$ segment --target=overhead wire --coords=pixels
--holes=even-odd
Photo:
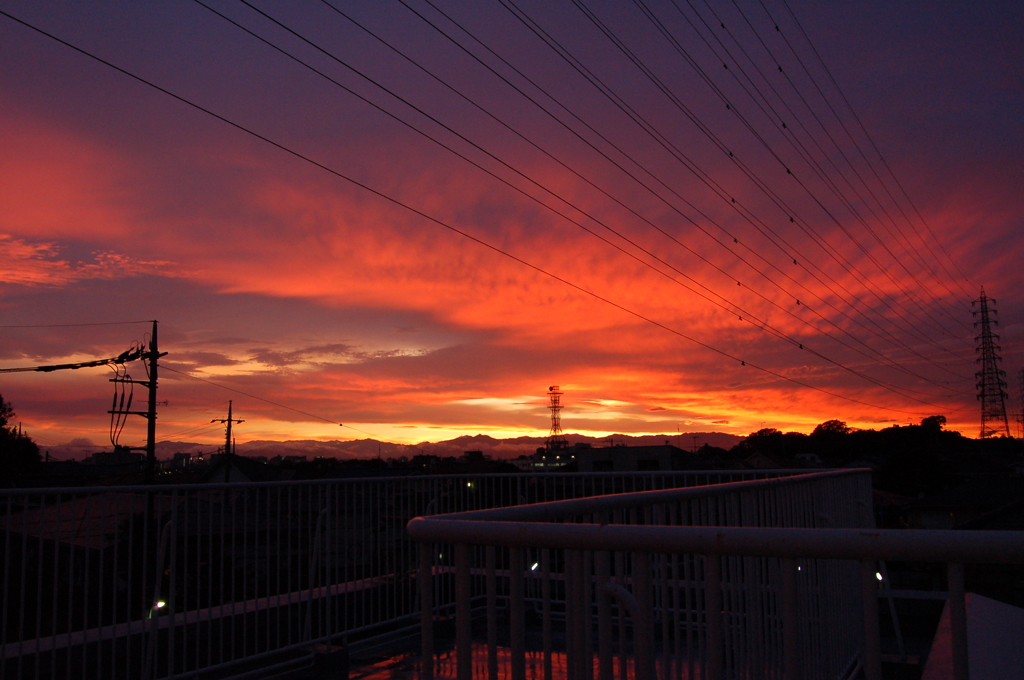
[[[801,23],[786,1],[782,0],[782,4],[785,8],[836,90],[882,164],[931,236],[931,242],[918,235],[924,245],[944,270],[951,280],[955,281],[965,295],[972,299],[974,293],[963,287],[959,279],[950,272],[931,246],[932,241],[936,244],[965,283],[973,285],[949,254],[916,206],[891,168],[857,113],[803,27]],[[903,212],[902,207],[893,195],[889,194],[895,205]],[[858,149],[874,173],[874,168],[868,160],[866,155]],[[879,181],[888,192],[888,188],[879,176]],[[909,224],[911,224],[910,217],[903,213]]]
[[[791,87],[833,144],[840,155],[847,163],[851,169],[890,220],[909,246],[909,242],[868,184],[862,177],[848,157],[842,147],[834,137],[796,84],[790,76],[788,70],[783,69],[778,58],[764,40],[741,7],[733,0],[733,4],[759,42],[772,59],[785,80]],[[898,266],[902,268],[920,287],[924,289],[924,285],[906,265],[902,259],[896,256],[885,242],[879,237],[865,220],[858,218],[875,241],[879,243],[889,254]],[[846,129],[844,123],[832,107],[801,59],[801,65],[805,73],[828,106],[856,147],[856,142]],[[792,54],[800,61],[800,56],[796,53],[785,34],[781,30],[765,5],[761,2],[760,4],[780,35],[789,47]],[[964,322],[951,315],[944,307],[939,307],[940,311],[950,317],[950,319],[962,325]],[[917,257],[924,264],[916,250],[910,247],[907,251],[911,258]],[[910,296],[908,290],[908,299],[912,299],[921,307],[915,296]],[[879,224],[888,231],[888,227],[880,219]],[[862,157],[866,162],[867,160],[863,153],[858,149]],[[723,29],[730,33],[730,29],[726,28],[723,21]],[[890,280],[896,283],[895,279],[890,276]],[[944,281],[940,281],[940,285],[945,285]],[[851,203],[850,208],[855,211]]]
[[[471,105],[564,168],[690,253],[732,280],[739,283],[738,279],[646,218],[541,146],[433,72],[326,0],[320,0],[325,5],[401,57],[413,66]],[[946,388],[945,384],[934,381],[921,375],[894,361],[841,328],[833,321],[816,310],[809,308],[812,313],[838,331],[848,335],[856,342],[862,345],[878,359],[890,367],[941,387]],[[820,333],[821,329],[748,285],[748,289],[760,298],[794,319]],[[740,255],[733,253],[738,259],[788,295],[791,295]],[[826,333],[825,336],[860,354],[866,358],[870,358],[867,353],[832,335]],[[699,224],[684,214],[679,213],[694,226],[701,228]],[[751,314],[740,309],[736,313],[746,314],[746,319],[752,318]],[[793,343],[793,338],[787,335],[786,339]],[[761,322],[755,317],[750,323]],[[653,256],[649,251],[643,251]]]
[[[134,384],[127,372],[127,367],[122,364],[110,366],[114,373],[114,378],[110,380],[115,384],[114,394],[110,411],[111,421],[109,434],[112,447],[117,448],[120,436],[127,423],[134,394]],[[127,392],[127,404],[124,402]]]
[[[789,249],[795,248],[773,229],[744,208],[739,200],[724,190],[711,178],[694,169],[681,151],[665,137],[633,110],[631,106],[612,92],[584,65],[569,54],[549,35],[526,15],[517,14],[518,8],[512,3],[508,3],[503,0],[497,0],[520,21],[565,60],[604,95],[608,98],[645,131],[710,188],[729,206],[733,208],[774,245],[797,265],[797,259],[778,244],[780,240]],[[799,266],[839,299],[844,299],[852,308],[856,306],[856,296],[850,291],[819,268],[811,261],[811,270],[806,265],[807,259],[802,257]],[[507,61],[470,33],[456,21],[447,15],[429,0],[423,0],[487,50],[554,101],[591,131],[595,130],[560,102],[551,94],[532,81]],[[859,326],[864,327],[861,322],[833,305],[808,289],[786,272],[764,258],[743,241],[726,232],[734,242],[745,248],[788,279],[807,290],[811,296],[825,304],[838,313]],[[911,353],[920,354],[891,334],[870,315],[865,315],[865,319],[877,328],[879,332],[895,344]],[[851,299],[847,300],[815,272],[819,273],[841,289]],[[600,133],[595,131],[604,141],[623,153]],[[930,362],[940,369],[949,372],[946,367],[936,362]],[[674,195],[681,198],[676,192],[669,188]],[[398,0],[404,5],[409,6],[404,0]],[[420,15],[426,22],[431,23],[424,16]],[[712,220],[708,220],[713,224],[722,228]],[[655,180],[664,185],[656,176]],[[768,236],[765,231],[769,232],[773,236]],[[795,295],[787,293],[792,296],[799,301]],[[442,31],[435,24],[435,29]],[[498,77],[504,79],[501,75],[496,73]],[[767,278],[764,273],[759,273]]]
[[[160,435],[165,439],[175,437],[186,435],[195,435],[200,432],[204,432],[207,430],[220,430],[221,428],[220,424],[203,423],[204,424],[183,430],[175,432]]]
[[[187,372],[181,371],[161,364],[160,368],[189,378],[198,381],[213,385],[223,389],[237,393],[247,397],[261,401],[283,409],[291,411],[325,422],[332,424],[343,425],[335,420],[314,414],[267,399],[208,379],[199,377]]]
[[[170,97],[189,107],[216,119],[283,152],[329,173],[390,203],[439,226],[596,300],[699,346],[727,359],[752,368],[780,380],[849,402],[877,409],[906,414],[921,415],[907,410],[875,404],[838,393],[783,374],[773,369],[750,362],[631,309],[554,273],[550,272],[488,242],[326,165],[310,157],[188,99],[32,24],[0,9],[1,15]],[[205,379],[165,366],[165,369],[202,382],[206,382],[273,405],[333,424],[335,421]]]
[[[676,1],[672,0],[672,6],[722,64],[731,61],[735,68],[725,68],[737,84],[808,165],[814,173],[861,223],[870,228],[852,201],[832,178],[822,164],[805,145],[791,126],[786,124],[786,117],[776,108],[750,75],[742,63],[723,42],[690,0],[685,1],[710,36],[725,53],[724,58]],[[743,44],[733,33],[711,6],[709,0],[704,1],[710,12],[789,115],[789,123],[795,123],[821,155],[825,163],[833,168],[838,176],[889,234],[894,235],[875,210],[827,152],[778,90]],[[888,219],[902,236],[895,220],[852,163],[826,126],[815,116],[822,130]],[[672,33],[643,0],[632,0],[673,46],[684,55],[686,51]],[[934,275],[934,271],[904,237],[904,250]],[[896,257],[884,242],[876,238],[897,262],[897,265],[906,269],[902,259]],[[796,93],[801,95],[792,80],[788,79]],[[739,107],[733,107],[733,111],[740,117]],[[783,72],[781,65],[776,62],[777,71]],[[940,281],[950,294],[957,295]],[[809,107],[809,103],[801,96],[804,104]],[[921,285],[914,274],[906,270]],[[685,54],[687,61],[693,59]]]
[[[277,407],[298,413],[319,420],[358,432],[377,438],[386,443],[398,443],[343,423],[339,423],[334,420],[330,419],[282,404],[223,384],[218,382],[196,376],[192,374],[174,369],[165,365],[159,367],[188,378],[202,382],[251,398],[270,404]],[[248,133],[258,137],[255,133],[250,132]],[[243,128],[239,127],[242,130],[249,132]],[[218,114],[210,114],[216,117]],[[159,88],[159,86],[152,85],[155,87]],[[274,142],[269,143],[276,145]],[[1,9],[0,13],[3,13]]]
[[[310,70],[466,161],[514,190],[638,262],[713,304],[725,309],[724,303],[731,306],[730,312],[762,329],[800,349],[808,351],[822,360],[876,385],[888,388],[909,399],[921,401],[886,381],[875,378],[841,363],[780,331],[712,290],[695,279],[578,206],[570,202],[485,149],[433,116],[342,60],[335,55],[262,10],[254,7],[246,0],[240,2],[349,70],[426,117],[541,189],[684,278],[722,301],[713,300],[706,294],[679,281],[672,276],[597,234],[583,224],[559,211],[460,153],[431,135],[364,97],[277,45],[207,5],[201,0],[193,0],[198,4]],[[801,321],[787,310],[755,291],[759,297]],[[665,232],[634,211],[636,215],[661,232]],[[709,264],[713,264],[698,254],[693,253]],[[950,389],[940,383],[934,383],[945,389]]]
[[[894,308],[886,295],[854,264],[819,234],[816,229],[740,159],[730,149],[707,125],[700,120],[678,96],[616,35],[615,31],[608,26],[591,10],[579,0],[570,0],[597,29],[645,75],[666,98],[688,118],[735,165],[739,168],[774,202],[789,216],[791,222],[795,222],[828,256],[846,269],[852,275],[884,306],[901,321],[903,316]],[[745,124],[758,141],[817,206],[878,269],[912,300],[913,299],[887,269],[882,267],[867,248],[857,239],[834,213],[817,195],[812,192],[803,180],[792,172],[792,168],[752,126]],[[912,324],[907,324],[906,330],[923,342],[944,349]],[[498,0],[504,4],[513,0]],[[726,103],[727,110],[732,105]]]
[[[702,181],[718,194],[720,198],[735,209],[764,235],[763,227],[770,231],[776,238],[780,238],[777,233],[750,213],[745,213],[736,198],[728,195],[715,183],[713,179],[702,174],[691,166],[685,156],[666,138],[658,133],[645,121],[625,102],[618,98],[612,93],[591,73],[580,63],[568,54],[564,53],[556,41],[545,34],[542,28],[530,22],[529,18],[516,13],[517,9],[514,4],[499,0],[499,2],[564,59],[585,78],[614,103],[643,129],[653,137]],[[486,50],[557,104],[576,120],[600,137],[607,143],[628,158],[629,156],[562,103],[556,97],[533,81],[471,33],[429,0],[423,0],[429,5]],[[556,121],[560,123],[599,153],[645,187],[650,190],[644,183],[634,177],[623,168],[574,130],[520,89],[509,81],[453,38],[410,5],[404,0],[398,0],[405,6],[476,60],[502,80],[518,91],[537,105]],[[824,303],[838,313],[859,326],[864,327],[860,321],[844,312],[805,287],[801,283],[753,250],[745,242],[741,241],[708,217],[708,221],[721,229],[736,243],[745,248],[788,279],[803,287],[813,297]],[[871,323],[885,336],[891,341],[905,350],[922,358],[921,354],[895,337],[870,316],[865,316],[866,320]],[[807,260],[802,260],[800,266],[806,271],[819,283],[839,298],[843,300],[843,296],[803,264]],[[656,177],[651,177],[657,181],[699,213],[703,217],[707,217],[677,193]],[[959,378],[963,378],[938,362],[927,360],[938,368]],[[798,263],[791,253],[786,253],[774,238],[768,237],[771,242],[782,250],[796,264]],[[832,278],[833,283],[840,286],[846,294],[856,300],[852,293]],[[755,269],[760,275],[768,280],[772,281],[765,273]],[[800,299],[791,293],[786,293],[791,296],[800,304]],[[651,192],[660,200],[666,200],[655,192]],[[669,207],[678,212],[678,208],[668,202]],[[643,169],[635,160],[630,159],[634,164]],[[709,235],[704,229],[697,225],[702,232]],[[821,272],[826,278],[830,278],[827,274]],[[853,307],[855,303],[847,301]],[[940,346],[935,345],[939,349],[945,349]],[[812,261],[812,267],[816,268]]]
[[[92,323],[50,324],[32,324],[0,325],[0,328],[48,328],[71,327],[103,326],[114,325],[123,325],[145,323],[152,323],[152,320],[138,320],[136,321],[102,322]]]

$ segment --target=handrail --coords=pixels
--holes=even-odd
[[[675,650],[664,649],[667,676],[673,663],[702,664],[701,678],[722,679],[726,654],[745,654],[765,640],[727,642],[727,617],[736,607],[745,612],[749,602],[725,586],[725,570],[731,584],[753,577],[758,588],[775,579],[774,599],[755,594],[751,635],[760,636],[772,628],[783,678],[799,678],[815,664],[842,662],[835,652],[849,653],[849,635],[818,657],[804,655],[816,633],[804,631],[800,607],[819,617],[823,608],[850,613],[856,609],[848,594],[859,591],[864,634],[858,656],[867,680],[882,680],[878,613],[879,563],[889,559],[945,563],[948,572],[953,678],[967,680],[967,642],[964,585],[964,564],[1024,564],[1024,531],[874,530],[870,505],[869,469],[848,469],[682,488],[617,494],[413,518],[407,525],[407,534],[421,546],[423,679],[430,680],[433,672],[432,615],[429,575],[436,544],[455,545],[456,641],[458,678],[471,678],[471,571],[465,562],[471,546],[508,549],[511,629],[520,633],[526,623],[514,614],[523,607],[524,550],[558,551],[563,556],[566,648],[569,677],[586,678],[593,660],[589,621],[596,603],[598,660],[602,680],[612,678],[612,624],[609,598],[629,594],[637,601],[620,603],[632,619],[634,672],[638,680],[654,679],[652,613],[660,606],[663,640],[674,640]],[[838,523],[825,516],[827,527],[818,528],[822,503],[828,503],[837,488],[845,519]],[[511,646],[511,678],[524,680],[522,644]],[[724,498],[728,520],[715,509],[691,502]],[[748,568],[734,558],[782,559]],[[609,559],[617,560],[614,583],[609,581]],[[652,512],[633,515],[621,510],[651,507]],[[811,599],[801,595],[801,588],[818,589]],[[694,643],[697,657],[680,651]],[[626,634],[620,618],[620,646]],[[678,617],[686,611],[685,625]]]
[[[521,521],[526,522],[540,522],[598,512],[653,505],[695,498],[708,498],[743,491],[750,491],[780,486],[790,486],[796,483],[826,478],[871,474],[868,468],[853,468],[791,475],[792,476],[669,489],[624,493],[489,509],[451,513],[433,517],[439,521],[472,521],[487,520],[499,522]],[[414,518],[413,522],[424,518]]]
[[[794,469],[759,469],[755,470],[682,470],[627,472],[573,472],[545,471],[541,472],[440,474],[426,475],[417,474],[373,477],[343,477],[302,480],[293,480],[258,482],[236,482],[173,484],[58,487],[25,487],[0,489],[0,498],[12,496],[56,494],[66,495],[87,493],[94,494],[109,492],[157,492],[246,489],[276,487],[310,486],[330,484],[354,484],[383,481],[393,482],[413,480],[428,480],[447,481],[468,479],[472,480],[495,478],[551,478],[558,477],[581,478],[614,478],[677,475],[720,475],[724,474],[785,475],[792,478]]]
[[[737,556],[869,560],[907,560],[972,563],[1024,563],[1024,531],[886,530],[802,528],[691,527],[635,525],[561,524],[416,518],[407,525],[408,534],[417,542],[458,543],[472,545],[626,551],[650,553],[710,554]]]

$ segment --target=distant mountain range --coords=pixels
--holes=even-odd
[[[546,437],[521,437],[509,439],[499,439],[486,435],[468,435],[441,442],[406,445],[368,439],[344,441],[325,441],[305,440],[271,441],[256,440],[236,445],[238,455],[267,457],[299,455],[311,459],[318,456],[343,459],[351,459],[412,457],[416,455],[461,456],[467,451],[481,451],[486,455],[496,459],[509,459],[531,454],[546,443]],[[601,438],[572,434],[565,435],[569,444],[586,443],[596,447],[606,447],[613,443],[637,446],[669,443],[688,450],[694,447],[706,444],[726,449],[730,449],[745,438],[720,432],[694,432],[672,435],[647,435],[641,436],[619,435]],[[41,447],[42,451],[57,459],[74,458],[80,460],[97,451],[107,450],[111,447],[96,446],[82,439],[66,445]],[[217,450],[215,445],[180,442],[162,441],[157,443],[157,458],[163,459],[171,458],[175,453],[210,454]]]

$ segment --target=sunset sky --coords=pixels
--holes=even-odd
[[[624,0],[486,0],[57,2],[0,0],[0,113],[0,369],[111,357],[148,338],[149,324],[75,325],[159,319],[162,362],[158,439],[216,443],[229,398],[234,400],[238,440],[377,438],[406,444],[480,433],[501,437],[547,434],[547,386],[562,386],[564,430],[593,435],[718,431],[744,435],[766,426],[807,432],[827,418],[870,429],[944,413],[951,427],[978,436],[972,303],[982,285],[997,304],[1013,434],[1024,358],[1024,40],[1024,5],[1003,3]],[[1,374],[0,390],[30,435],[45,446],[83,439],[108,445],[109,369]],[[125,428],[121,444],[141,445],[145,422],[139,417]],[[12,16],[108,63],[45,36]]]

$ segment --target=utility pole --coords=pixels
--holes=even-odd
[[[232,453],[232,423],[241,423],[246,421],[238,419],[233,419],[232,412],[233,402],[229,399],[229,407],[227,419],[212,419],[211,423],[216,422],[225,423],[226,427],[225,446],[224,451],[226,457]]]
[[[131,411],[131,397],[125,406],[122,393],[122,403],[117,405],[115,392],[115,401],[109,413],[118,417],[130,415],[138,415],[147,419],[146,465],[145,475],[148,481],[152,482],[155,476],[156,467],[155,444],[156,446],[157,392],[158,359],[168,353],[159,353],[158,342],[158,322],[153,320],[148,350],[139,349],[127,352],[114,359],[90,362],[86,365],[122,365],[126,362],[138,358],[146,362],[147,380],[135,380],[127,375],[118,373],[110,382],[124,384],[138,384],[148,388],[148,403],[146,411]],[[66,365],[68,366],[44,367],[36,370],[55,370],[63,368],[75,368],[79,365]],[[117,445],[116,433],[112,431],[112,444]]]
[[[147,474],[151,477],[155,473],[156,465],[155,447],[156,443],[156,424],[157,414],[156,410],[157,402],[156,397],[158,377],[158,360],[161,355],[158,349],[158,320],[153,320],[148,353],[144,357],[148,362],[148,381],[144,384],[149,388],[148,399],[148,407],[146,415],[147,421],[147,443],[146,447],[147,463]]]
[[[981,326],[981,332],[976,338],[977,363],[981,364],[981,370],[976,373],[977,398],[981,403],[981,420],[980,439],[1000,434],[1010,436],[1005,404],[1006,390],[1005,372],[999,368],[1001,357],[999,353],[1000,347],[996,342],[1000,337],[992,332],[992,325],[999,325],[996,319],[995,300],[987,297],[982,287],[979,300],[972,302],[972,306],[977,304],[978,308],[971,313],[979,319],[973,323],[975,327]],[[994,307],[989,307],[990,301]]]

